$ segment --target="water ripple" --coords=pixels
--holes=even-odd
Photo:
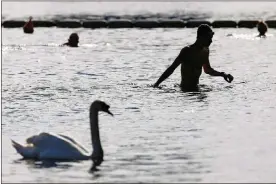
[[[80,36],[81,48],[67,48],[55,46],[40,46],[49,43],[59,44],[66,40],[73,30],[65,29],[41,28],[32,36],[18,34],[19,29],[3,29],[3,49],[9,50],[3,55],[2,70],[2,145],[3,182],[119,182],[212,182],[225,181],[266,182],[275,180],[275,122],[276,91],[275,74],[275,36],[262,40],[234,39],[224,36],[230,33],[253,35],[252,29],[216,29],[210,57],[211,64],[215,69],[232,74],[236,79],[230,84],[220,77],[211,77],[203,73],[200,80],[200,90],[196,92],[182,92],[179,86],[181,78],[179,68],[156,89],[152,86],[167,67],[171,64],[181,48],[195,39],[195,29],[153,29],[149,30],[135,29],[98,29],[94,30],[82,29]],[[48,131],[70,135],[92,151],[89,124],[89,105],[95,99],[106,101],[114,114],[113,118],[103,113],[99,114],[100,135],[105,155],[105,160],[97,172],[90,173],[91,161],[75,163],[68,162],[51,164],[35,163],[24,161],[17,163],[12,162],[20,157],[11,146],[10,138],[24,142],[26,137],[41,132]],[[275,30],[269,29],[270,34],[276,35]]]

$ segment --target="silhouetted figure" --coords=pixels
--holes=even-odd
[[[31,34],[34,32],[34,28],[32,20],[32,18],[30,15],[29,20],[23,27],[23,29],[24,33]]]
[[[267,32],[268,28],[267,24],[265,22],[261,21],[257,24],[257,28],[259,32],[259,35],[257,36],[261,37],[264,36],[262,37],[266,37],[265,33]]]
[[[77,33],[72,33],[69,38],[67,43],[64,43],[63,46],[65,45],[66,46],[74,47],[78,47],[79,39],[79,37]]]
[[[187,46],[182,49],[180,53],[171,65],[165,71],[160,77],[154,85],[154,87],[158,87],[160,83],[161,83],[171,75],[177,67],[181,64],[181,83],[180,85],[183,91],[197,91],[198,89],[199,78],[200,78],[202,71],[202,66],[205,73],[214,76],[220,76],[224,78],[227,82],[231,83],[234,78],[231,74],[227,74],[223,72],[219,72],[215,70],[210,66],[209,59],[209,47],[212,42],[212,40],[214,33],[210,27],[205,24],[203,24],[198,27],[197,34],[197,39],[194,44]]]

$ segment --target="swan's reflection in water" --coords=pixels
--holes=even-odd
[[[203,175],[207,174],[211,172],[209,166],[205,164],[199,159],[197,155],[201,153],[201,150],[195,150],[195,152],[188,152],[182,148],[177,150],[168,150],[168,152],[153,154],[156,156],[151,156],[146,153],[141,155],[141,154],[130,153],[123,158],[118,158],[114,160],[109,160],[105,162],[109,164],[105,164],[95,170],[92,169],[92,163],[89,172],[92,181],[100,181],[106,178],[113,178],[112,181],[115,182],[123,182],[127,180],[129,182],[137,182],[137,176],[139,178],[138,182],[147,180],[147,182],[160,182],[160,174],[167,177],[167,179],[163,181],[168,181],[175,179],[179,182],[198,182],[202,181]],[[177,179],[175,177],[179,175],[183,175]]]
[[[54,168],[67,169],[73,166],[71,165],[73,164],[69,164],[69,162],[68,161],[58,160],[41,160],[25,159],[21,158],[23,159],[18,159],[13,162],[16,164],[20,164],[24,163],[25,164],[31,168],[39,169],[48,168]],[[71,161],[70,163],[77,163],[81,161],[79,161]]]

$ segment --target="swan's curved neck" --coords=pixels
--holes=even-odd
[[[99,132],[98,121],[98,111],[99,110],[91,108],[93,109],[90,110],[90,123],[91,135],[93,150],[92,156],[94,154],[98,155],[99,154],[103,154],[100,138]]]

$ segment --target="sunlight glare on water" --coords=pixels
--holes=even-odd
[[[276,149],[275,142],[275,71],[275,30],[270,30],[271,35],[264,39],[248,39],[225,36],[229,33],[253,35],[250,29],[215,29],[216,34],[211,49],[210,61],[214,68],[231,73],[236,78],[230,85],[222,79],[202,74],[201,82],[201,92],[193,93],[182,93],[177,85],[180,81],[179,67],[173,75],[161,84],[162,90],[150,87],[164,70],[171,63],[182,47],[194,41],[194,29],[158,29],[150,30],[128,29],[118,29],[84,30],[80,35],[80,48],[57,47],[63,42],[62,37],[54,43],[58,35],[70,35],[71,29],[56,29],[50,35],[50,28],[41,28],[33,35],[23,35],[19,29],[3,29],[2,96],[3,181],[16,182],[112,182],[202,182],[233,181],[237,182],[274,181],[274,153]],[[97,174],[89,174],[90,161],[75,163],[61,163],[59,166],[44,168],[38,163],[19,161],[20,157],[11,146],[10,138],[23,143],[27,137],[42,131],[49,131],[73,136],[87,148],[92,150],[89,130],[88,109],[91,102],[97,98],[109,103],[115,118],[100,113],[101,138],[105,153],[105,160]],[[45,43],[40,46],[34,43]],[[20,36],[10,37],[16,34]]]
[[[215,69],[232,74],[235,78],[231,85],[219,77],[212,77],[203,73],[200,80],[200,92],[182,93],[178,86],[180,82],[180,67],[165,81],[161,85],[162,89],[150,87],[173,61],[183,46],[194,42],[196,37],[196,29],[83,29],[35,28],[35,34],[24,35],[21,28],[7,29],[3,27],[2,32],[2,172],[3,182],[179,182],[275,182],[276,127],[275,123],[276,89],[276,55],[275,51],[276,29],[269,29],[267,38],[257,39],[257,29],[214,29],[215,33],[210,50],[210,63]],[[114,117],[103,113],[99,114],[100,135],[105,155],[104,160],[97,173],[89,173],[92,161],[54,163],[20,160],[21,156],[12,147],[10,139],[23,143],[27,137],[43,131],[66,134],[81,142],[88,150],[92,151],[89,124],[89,105],[98,98],[109,104]],[[79,32],[80,40],[80,48],[59,47],[72,32]]]

